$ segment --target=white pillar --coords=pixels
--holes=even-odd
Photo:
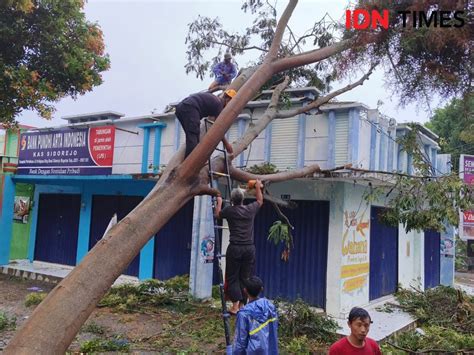
[[[201,299],[210,298],[212,294],[213,266],[214,247],[210,250],[209,245],[214,246],[214,228],[211,196],[196,196],[194,202],[192,238],[191,258],[190,267],[190,292],[192,296]]]

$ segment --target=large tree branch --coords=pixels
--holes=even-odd
[[[302,66],[320,61],[326,59],[347,49],[352,44],[352,40],[344,40],[326,47],[317,49],[292,56],[279,59],[272,63],[272,67],[275,72],[280,72],[292,68]]]
[[[423,175],[417,176],[419,175],[414,175],[397,172],[392,171],[392,172],[388,171],[374,170],[369,170],[365,169],[348,167],[347,169],[355,172],[368,173],[377,174],[381,174],[393,176],[399,176],[416,179],[428,179],[437,180],[441,179],[446,176]]]
[[[183,143],[172,157],[168,163],[166,168],[159,180],[159,184],[155,185],[154,190],[158,188],[161,182],[166,180],[171,173],[183,162],[185,151],[185,146]],[[233,89],[237,91],[245,84],[256,71],[259,67],[256,66],[243,69],[240,74],[228,87],[229,89]],[[201,137],[205,134],[206,130],[205,123],[203,120],[200,127],[201,133]]]
[[[290,0],[277,25],[272,43],[268,53],[265,59],[267,61],[272,61],[276,59],[278,54],[282,39],[289,20],[297,4],[298,0]]]
[[[317,108],[326,103],[335,97],[353,89],[358,86],[363,84],[365,80],[369,78],[373,71],[376,65],[376,64],[370,67],[368,72],[364,75],[357,81],[331,93],[323,97],[317,99],[307,105],[301,107],[293,110],[289,110],[281,112],[277,112],[275,118],[287,118],[295,116],[309,111],[313,109]]]
[[[244,171],[234,167],[230,167],[229,171],[232,179],[243,182],[259,179],[263,182],[276,182],[285,181],[297,178],[305,177],[309,175],[311,176],[315,173],[321,171],[319,165],[315,164],[310,166],[295,170],[263,175],[255,174],[248,172]]]
[[[285,77],[285,80],[276,87],[273,91],[269,106],[264,113],[258,120],[256,124],[251,124],[243,136],[239,138],[233,146],[234,156],[238,156],[242,151],[246,149],[251,142],[259,135],[272,120],[277,112],[278,108],[277,107],[281,92],[285,89],[289,82],[289,77]]]

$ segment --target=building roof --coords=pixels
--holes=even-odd
[[[60,118],[66,120],[70,123],[74,123],[89,122],[113,119],[119,119],[126,115],[115,111],[102,111],[100,112],[89,113],[83,114],[64,116]]]
[[[300,88],[289,88],[282,91],[286,94],[289,94],[289,101],[293,104],[297,104],[313,100],[321,95],[321,91],[315,87],[304,87]],[[275,90],[271,89],[272,90],[264,90],[255,98],[247,103],[246,108],[250,108],[263,107],[268,105],[271,101],[271,96]]]
[[[33,129],[37,127],[22,124],[18,124],[18,127],[21,129],[25,129],[25,130],[29,129]],[[10,127],[8,127],[4,124],[3,123],[1,127],[0,125],[0,129],[7,129]]]
[[[343,110],[353,108],[357,108],[359,107],[367,110],[370,109],[368,106],[362,103],[353,101],[339,101],[337,102],[330,102],[321,106],[320,109],[322,111],[339,110]]]
[[[427,144],[434,145],[437,149],[441,149],[440,148],[438,144],[439,136],[424,126],[420,124],[416,123],[399,123],[401,124],[397,124],[396,129],[399,131],[408,130],[412,130],[411,125],[416,125],[416,126],[419,130],[421,134],[421,139],[423,144]]]
[[[321,95],[321,91],[317,88],[313,86],[312,87],[292,88],[288,88],[284,90],[285,93],[294,94],[305,94],[310,93],[318,97]],[[262,90],[261,94],[272,94],[274,90]]]

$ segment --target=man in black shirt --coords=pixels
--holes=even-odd
[[[208,117],[212,120],[218,116],[228,102],[236,95],[236,90],[230,89],[225,91],[221,98],[209,93],[198,93],[189,96],[180,102],[176,107],[176,115],[184,130],[186,137],[186,147],[185,158],[189,155],[199,142],[200,134],[200,120],[203,118]],[[223,137],[223,142],[226,150],[231,154],[232,150],[231,146],[227,140]]]
[[[245,303],[243,290],[245,286],[245,280],[251,276],[254,271],[255,259],[254,230],[254,219],[258,211],[263,204],[262,184],[260,180],[256,180],[256,201],[247,205],[243,205],[244,193],[242,189],[234,189],[231,193],[231,198],[232,206],[228,206],[221,210],[222,206],[222,198],[218,195],[215,213],[216,217],[221,218],[226,218],[228,222],[230,233],[230,243],[226,252],[226,264],[225,277],[227,285],[226,293],[234,305],[228,312],[235,315],[238,311],[240,306]]]

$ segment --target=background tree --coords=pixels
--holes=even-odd
[[[357,45],[358,51],[363,51],[362,40],[367,44],[380,41],[387,36],[385,32],[356,35],[351,38],[335,40],[321,46],[317,44],[311,49],[288,55],[283,49],[285,45],[283,37],[297,0],[290,0],[277,24],[263,30],[269,35],[268,45],[263,49],[264,55],[257,61],[258,65],[250,70],[244,70],[230,86],[239,91],[226,107],[192,153],[183,162],[184,150],[180,149],[172,158],[157,184],[143,202],[108,232],[72,271],[47,297],[35,310],[32,315],[11,341],[5,350],[4,354],[51,354],[64,353],[77,332],[114,281],[148,241],[192,197],[202,194],[217,194],[216,190],[209,188],[207,161],[238,115],[265,84],[280,72],[287,74],[289,70],[319,63],[335,57]],[[250,126],[244,136],[234,143],[234,152],[237,157],[271,120],[301,113],[304,108],[288,111],[278,105],[280,92],[288,85],[290,79],[287,75],[276,87],[266,114],[255,124]],[[280,181],[311,175],[321,170],[316,164],[299,170],[259,176],[231,167],[232,178],[240,181],[258,177],[265,181]],[[308,105],[312,110],[345,90],[349,90],[363,83],[381,57],[373,61],[367,61],[363,76],[356,82],[319,98]],[[267,3],[257,0],[245,1],[248,9],[258,11]],[[214,170],[223,171],[223,157],[215,157],[212,162]],[[216,27],[212,32],[218,33],[221,29]]]
[[[358,0],[354,8],[364,8],[369,11],[376,10],[388,9],[390,22],[388,30],[372,29],[365,31],[345,30],[343,38],[354,39],[357,43],[341,55],[340,66],[344,73],[350,73],[358,70],[359,64],[378,58],[385,58],[384,63],[386,87],[391,90],[394,96],[399,97],[401,105],[416,101],[429,104],[437,93],[444,101],[453,98],[461,98],[472,93],[474,56],[474,0],[418,0],[404,1],[376,0],[370,1]],[[397,12],[402,11],[423,11],[429,18],[436,10],[463,11],[464,27],[437,27],[433,25],[413,28],[413,18],[408,14],[406,26],[403,26],[403,17]],[[458,24],[457,20],[451,19],[450,24]]]
[[[440,137],[440,145],[443,153],[447,153],[451,154],[452,167],[457,173],[459,170],[459,162],[460,154],[474,154],[474,95],[466,95],[464,99],[454,99],[444,107],[435,110],[435,113],[425,125]]]
[[[15,117],[23,110],[35,110],[43,117],[49,119],[54,110],[53,103],[66,96],[76,97],[92,90],[93,87],[102,84],[101,73],[109,68],[109,58],[104,53],[104,45],[101,31],[98,25],[86,21],[83,10],[84,0],[66,0],[62,1],[50,0],[6,0],[0,2],[0,115],[2,122],[7,124],[14,123]]]

